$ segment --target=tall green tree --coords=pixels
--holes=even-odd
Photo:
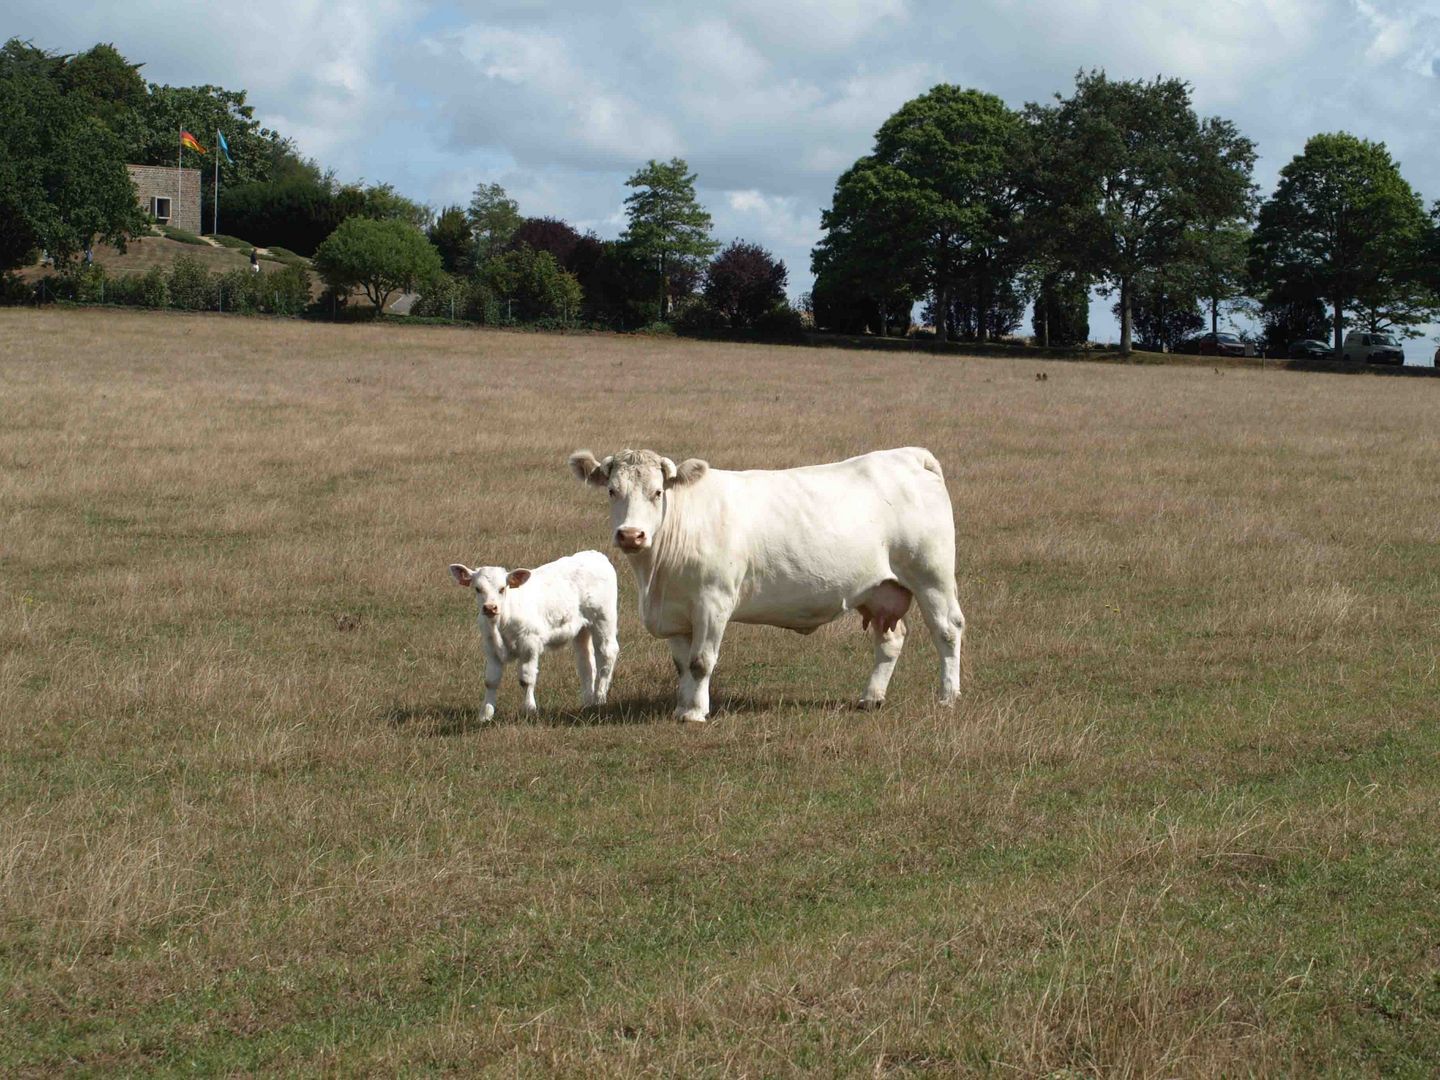
[[[80,99],[89,111],[113,131],[121,132],[131,113],[144,107],[147,91],[145,82],[139,73],[140,64],[133,64],[117,51],[113,44],[103,43],[66,60],[61,77],[66,93]]]
[[[817,279],[812,293],[817,327],[855,334],[870,329],[885,337],[900,319],[907,328],[913,303],[928,289],[926,253],[930,237],[928,200],[922,186],[905,171],[866,155],[838,178],[831,207],[822,212],[821,223],[825,234],[812,253],[812,269]]]
[[[1032,318],[1032,327],[1036,343],[1044,347],[1072,347],[1086,344],[1089,337],[1090,286],[1088,281],[1081,273],[1051,269],[1039,276],[1034,289],[1035,300]]]
[[[315,251],[314,266],[327,284],[336,289],[362,288],[375,307],[377,316],[382,313],[391,296],[398,291],[416,291],[435,281],[442,272],[439,254],[426,237],[413,225],[395,218],[380,220],[357,217],[345,220]]]
[[[994,95],[943,84],[904,104],[877,130],[873,152],[860,160],[838,180],[832,206],[821,218],[826,235],[813,256],[817,274],[824,270],[831,279],[817,290],[817,312],[821,295],[848,279],[857,285],[870,280],[869,288],[854,295],[887,305],[910,290],[931,295],[937,335],[943,342],[965,321],[982,341],[989,336],[1002,309],[1009,310],[1021,253],[1016,239],[1024,193],[1020,166],[1024,129],[1020,117]],[[957,306],[950,301],[959,292],[966,298]]]
[[[1131,351],[1133,292],[1137,278],[1182,257],[1189,233],[1203,222],[1243,218],[1252,195],[1253,144],[1226,121],[1199,118],[1192,107],[1189,86],[1181,80],[1115,81],[1101,71],[1078,74],[1074,94],[1049,107],[1030,106],[1028,111],[1036,141],[1033,205],[1068,262],[1093,274],[1105,290],[1117,294],[1121,328],[1121,352]]]
[[[450,274],[467,273],[471,268],[474,240],[469,219],[464,209],[458,206],[448,206],[441,210],[427,231],[428,237],[439,253],[444,269]]]
[[[83,95],[66,93],[63,82],[63,60],[13,38],[0,51],[0,272],[24,266],[42,247],[62,262],[99,240],[120,244],[146,227],[124,164],[121,141],[91,111]]]
[[[698,280],[701,264],[718,250],[719,244],[710,237],[712,218],[697,200],[694,183],[696,178],[683,159],[675,158],[665,164],[651,160],[625,182],[635,191],[625,199],[628,225],[621,238],[638,256],[655,268],[659,278],[660,318],[667,317],[672,291],[672,277],[683,272]]]
[[[1326,301],[1336,350],[1342,348],[1347,310],[1373,330],[1395,329],[1402,332],[1433,317],[1440,305],[1425,278],[1424,247],[1432,231],[1420,198],[1402,176],[1384,144],[1343,133],[1317,134],[1284,169],[1274,195],[1262,205],[1251,249],[1251,273],[1266,291],[1293,301],[1307,296]]]
[[[493,183],[479,184],[474,190],[468,211],[475,246],[472,259],[476,267],[501,252],[509,242],[522,220],[517,203],[509,197],[501,185]]]

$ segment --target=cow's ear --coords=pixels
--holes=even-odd
[[[570,468],[577,478],[593,486],[606,486],[609,481],[609,473],[613,459],[613,455],[601,461],[596,459],[590,450],[579,450],[568,457]]]
[[[525,584],[532,577],[532,572],[527,569],[516,569],[511,571],[507,576],[506,580],[508,588],[518,588]]]
[[[682,485],[694,484],[704,477],[709,469],[708,463],[702,459],[691,458],[681,462],[677,469],[673,484]]]
[[[469,587],[472,585],[473,577],[472,571],[462,564],[450,564],[449,569],[450,573],[455,582],[462,587]]]

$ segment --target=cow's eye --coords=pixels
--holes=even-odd
[[[652,493],[652,501],[657,501],[661,498],[661,494],[662,494],[660,490],[657,490]]]
[[[610,498],[614,499],[618,497],[618,493],[616,489],[611,488],[608,493]]]

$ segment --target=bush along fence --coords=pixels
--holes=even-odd
[[[167,269],[155,266],[143,273],[108,276],[100,265],[79,265],[62,274],[47,276],[32,287],[26,287],[22,302],[47,303],[59,301],[151,308],[294,316],[305,312],[312,307],[310,275],[303,266],[289,265],[259,274],[243,267],[223,273],[212,273],[194,259],[182,255]],[[10,301],[21,300],[21,296],[10,296]]]

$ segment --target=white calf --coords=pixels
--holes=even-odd
[[[482,720],[492,719],[504,666],[513,660],[518,663],[526,713],[536,713],[535,686],[541,653],[568,644],[573,644],[584,706],[605,704],[617,655],[617,577],[608,559],[597,551],[584,551],[529,570],[490,566],[471,569],[456,563],[448,568],[457,584],[474,590],[480,610],[478,618],[486,660],[486,691]]]

